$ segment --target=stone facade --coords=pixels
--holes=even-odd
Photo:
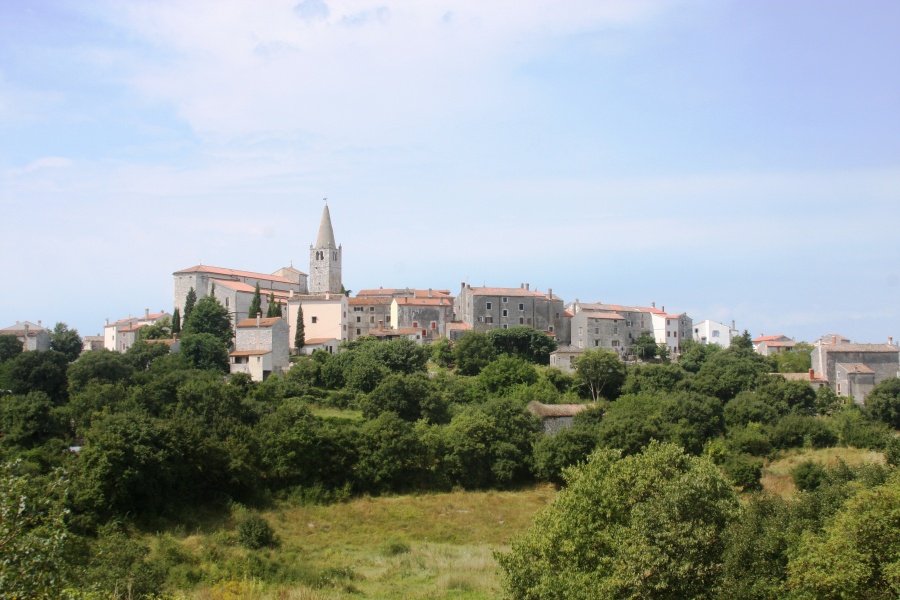
[[[316,244],[310,246],[310,294],[322,294],[326,293],[337,294],[342,292],[342,247],[336,244],[332,227],[329,208],[326,204],[323,212]]]
[[[564,302],[550,290],[545,294],[536,290],[530,290],[529,284],[523,284],[518,288],[475,287],[462,283],[460,292],[455,301],[455,318],[467,324],[472,330],[486,332],[494,329],[521,326],[529,326],[553,335],[562,344],[567,344],[571,340],[570,319],[565,315]]]
[[[575,359],[583,354],[584,349],[571,346],[558,347],[560,348],[550,354],[550,366],[561,370],[568,373],[575,373]]]
[[[391,297],[357,297],[349,299],[350,316],[348,324],[349,332],[349,339],[352,340],[369,335],[374,331],[378,330],[380,323],[382,327],[391,327],[391,304],[393,300]]]
[[[426,343],[430,343],[442,337],[447,337],[449,332],[449,326],[453,318],[453,298],[437,297],[413,298],[394,298],[391,305],[391,321],[397,329],[408,328],[421,331],[422,340]]]
[[[126,352],[137,340],[137,334],[139,329],[146,326],[153,325],[165,319],[171,321],[172,315],[164,310],[157,313],[151,313],[146,308],[143,317],[130,317],[112,322],[107,321],[104,327],[103,348],[113,351]]]
[[[640,325],[640,321],[626,319],[625,315],[615,312],[596,310],[580,310],[572,317],[572,345],[579,349],[604,349],[614,351],[623,358],[632,354],[633,343],[643,330]]]
[[[858,403],[863,404],[866,394],[876,385],[882,381],[900,375],[900,349],[891,343],[880,344],[825,343],[821,341],[815,344],[812,351],[812,367],[816,375],[824,377],[838,396],[851,397]]]
[[[768,336],[763,335],[753,340],[753,345],[754,351],[764,356],[773,355],[779,353],[793,350],[796,344],[794,340],[784,335],[770,335]]]
[[[18,322],[1,330],[0,335],[14,335],[22,343],[23,351],[45,351],[50,350],[51,340],[50,332],[51,330],[42,326],[40,319],[36,324],[29,321]]]
[[[289,368],[289,328],[285,320],[279,317],[242,319],[235,327],[235,349],[230,355],[230,369],[232,373],[248,373],[254,381],[263,381],[271,374],[279,374]]]

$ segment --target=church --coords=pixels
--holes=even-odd
[[[235,324],[256,316],[248,313],[257,283],[260,289],[262,314],[266,314],[271,294],[283,307],[283,313],[290,328],[290,341],[294,339],[297,313],[302,303],[307,344],[316,347],[330,348],[329,340],[335,344],[347,339],[347,300],[343,293],[342,276],[342,247],[336,243],[329,209],[327,203],[323,210],[316,243],[310,246],[310,260],[309,275],[289,265],[269,274],[203,265],[198,265],[174,272],[174,305],[183,317],[186,296],[193,287],[198,299],[212,293],[228,310]]]

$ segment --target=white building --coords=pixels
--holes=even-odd
[[[103,347],[111,351],[126,352],[137,340],[137,333],[140,328],[155,324],[165,319],[171,320],[172,315],[165,311],[157,313],[150,313],[149,309],[145,309],[143,317],[130,317],[110,323],[108,318],[104,327],[104,338]]]
[[[693,340],[703,345],[712,344],[716,344],[724,348],[729,348],[732,339],[739,334],[734,327],[734,323],[730,326],[707,319],[694,324]]]
[[[319,295],[294,295],[287,300],[286,318],[290,329],[290,347],[294,348],[294,342],[296,335],[297,316],[301,306],[303,311],[304,334],[305,340],[317,340],[317,345],[323,343],[327,345],[329,340],[336,340],[340,342],[348,340],[348,318],[349,304],[347,296],[343,294],[335,294],[327,293]],[[302,349],[302,353],[307,354],[311,353],[315,348],[311,345]]]

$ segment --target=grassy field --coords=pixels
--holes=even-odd
[[[777,460],[768,463],[763,469],[761,482],[765,491],[790,499],[797,491],[790,474],[792,469],[801,463],[810,460],[826,466],[836,466],[840,460],[850,466],[855,466],[865,463],[871,463],[884,464],[884,457],[882,453],[869,450],[844,447],[835,447],[816,450],[806,449],[790,451]]]
[[[499,597],[500,591],[493,551],[506,548],[512,537],[526,529],[535,513],[554,499],[553,488],[543,487],[514,492],[459,492],[429,495],[355,499],[351,502],[326,506],[282,506],[262,514],[275,529],[281,543],[277,549],[250,551],[238,544],[235,525],[247,512],[237,506],[233,518],[214,533],[177,536],[165,534],[151,538],[154,556],[172,566],[169,589],[179,589],[182,597],[206,600],[244,599],[325,599],[350,597],[430,599],[435,598],[483,599]]]

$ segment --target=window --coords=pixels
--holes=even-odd
[[[714,330],[711,334],[712,337],[719,337],[720,333],[718,330]]]
[[[554,329],[554,327],[552,326],[549,327],[549,332],[552,333],[553,333]]]
[[[560,313],[558,312],[555,313],[555,318],[559,319],[560,315]]]
[[[432,321],[431,324],[431,328],[432,330],[436,329],[436,322]]]
[[[361,317],[359,316],[356,317],[356,322],[359,323],[361,323]]]
[[[594,340],[594,346],[597,347],[599,346],[599,340]]]
[[[353,308],[354,312],[363,312],[363,307],[355,307]]]
[[[618,327],[613,327],[613,334],[618,334]]]
[[[418,328],[418,322],[414,321],[412,326],[414,327],[412,328]]]
[[[491,310],[492,308],[492,304],[491,302],[487,302],[486,304],[486,308],[487,310]]]
[[[619,341],[617,340],[612,340],[611,345],[613,348],[619,347]]]
[[[595,335],[599,335],[600,334],[600,330],[599,328],[595,328]]]
[[[502,328],[504,329],[507,329],[508,327],[508,325],[506,324],[502,324]]]
[[[375,322],[375,318],[374,316],[370,316],[370,324],[374,324]]]
[[[507,309],[503,309],[502,311],[502,315],[503,317],[507,317],[508,315],[508,311]]]
[[[369,308],[370,312],[374,312],[376,307],[372,306]]]
[[[311,323],[315,324],[316,323],[318,322],[317,316],[312,316],[311,319]]]
[[[490,316],[486,317],[485,318],[485,322],[488,323],[493,323],[493,318]]]
[[[503,304],[508,303],[508,298],[506,297],[503,297],[501,300]]]
[[[519,325],[524,324],[524,318],[520,317],[519,320]]]
[[[230,303],[229,302],[230,299],[227,296],[225,299],[225,307],[228,308]]]
[[[582,335],[582,327],[579,327],[578,330],[579,337],[580,336]]]
[[[356,329],[356,334],[359,335],[361,335],[361,329],[359,328]]]
[[[390,315],[386,315],[385,318],[386,323],[390,323],[391,319]]]
[[[481,322],[483,322],[483,317],[478,317],[478,321]]]
[[[524,311],[525,306],[524,303],[520,303],[518,304],[518,308],[520,311]]]

